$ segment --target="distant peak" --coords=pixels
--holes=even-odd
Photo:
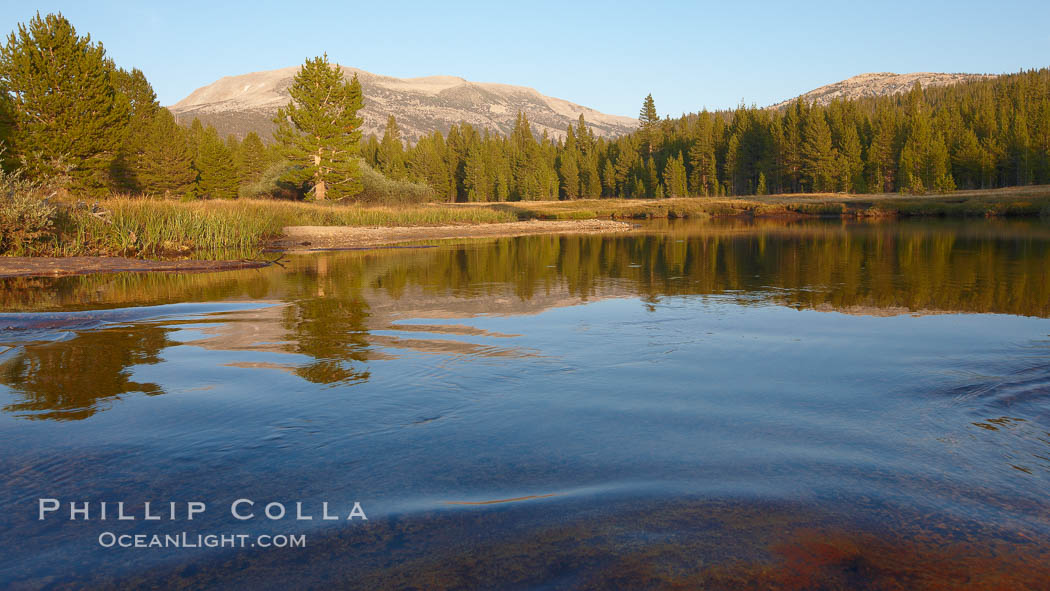
[[[822,86],[792,99],[776,104],[773,108],[781,108],[799,99],[820,105],[830,104],[834,99],[850,100],[868,97],[886,96],[905,93],[912,89],[917,81],[923,87],[945,86],[970,81],[996,77],[992,75],[957,73],[917,72],[901,74],[890,72],[874,72],[860,74],[841,81]]]

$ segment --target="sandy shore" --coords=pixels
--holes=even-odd
[[[396,227],[302,226],[292,226],[284,228],[285,237],[275,242],[275,247],[291,251],[333,248],[364,247],[377,246],[409,241],[445,239],[458,239],[480,237],[508,237],[537,234],[572,233],[605,233],[629,231],[635,227],[631,224],[617,221],[590,219],[592,220],[535,221],[465,225]]]
[[[119,257],[99,257],[82,256],[78,257],[0,257],[0,277],[39,276],[55,276],[97,273],[136,272],[201,272],[263,267],[269,264],[264,261],[222,261],[200,260],[174,260],[170,261],[144,260]]]

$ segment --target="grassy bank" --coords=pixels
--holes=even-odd
[[[667,218],[699,218],[729,216],[768,217],[784,216],[881,217],[939,216],[946,217],[1050,216],[1050,186],[1037,186],[990,190],[960,191],[944,195],[904,196],[897,194],[852,195],[842,194],[799,194],[733,198],[681,198],[642,200],[638,199],[595,199],[571,201],[551,201],[487,204],[490,209],[510,212],[522,219],[585,219],[599,217],[624,219]]]
[[[266,200],[209,201],[185,202],[127,198],[113,198],[91,208],[59,207],[50,235],[9,250],[7,254],[53,256],[94,255],[136,256],[149,258],[187,256],[202,258],[252,258],[266,241],[279,236],[283,227],[297,225],[346,226],[401,226],[487,223],[517,220],[512,213],[479,207],[449,208],[420,205],[400,207],[376,207]]]
[[[684,198],[649,200],[603,199],[564,201],[469,204],[419,204],[392,206],[325,204],[256,199],[182,202],[137,198],[110,198],[91,208],[64,205],[50,206],[50,226],[30,232],[5,232],[4,254],[45,256],[112,255],[157,258],[188,257],[222,259],[255,258],[266,241],[280,236],[283,227],[301,225],[332,226],[403,226],[488,223],[533,219],[650,218],[674,218],[812,216],[856,217],[927,216],[980,217],[1003,216],[1050,216],[1050,185],[982,191],[965,191],[933,196],[812,194],[735,198]],[[30,220],[39,227],[41,212],[27,205],[24,212],[2,222],[7,228],[25,228]]]

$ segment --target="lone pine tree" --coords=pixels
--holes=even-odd
[[[639,113],[639,130],[643,143],[645,155],[651,155],[655,149],[659,131],[660,119],[655,107],[655,103],[650,93],[644,100]]]
[[[288,176],[291,181],[310,185],[310,193],[317,200],[354,196],[362,190],[361,176],[357,164],[357,153],[360,140],[362,119],[356,114],[363,106],[362,90],[356,75],[347,83],[338,65],[331,66],[326,55],[306,60],[289,90],[292,100],[286,107],[280,109],[274,120],[278,127],[274,134],[275,140],[281,145],[284,157],[293,165]]]

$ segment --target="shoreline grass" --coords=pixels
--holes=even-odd
[[[1050,219],[1050,185],[976,191],[961,191],[933,196],[805,194],[731,198],[607,199],[486,203],[433,203],[395,206],[350,205],[338,203],[310,203],[264,199],[216,200],[187,202],[126,196],[111,197],[94,208],[59,206],[50,235],[7,248],[5,254],[28,256],[112,255],[145,258],[172,258],[235,259],[257,258],[268,241],[279,238],[285,226],[415,226],[495,223],[534,219],[547,220],[742,217],[816,217],[871,218],[925,216],[958,217],[1037,216]]]
[[[604,217],[616,219],[677,218],[700,218],[733,216],[754,217],[835,217],[858,218],[881,217],[947,217],[1050,216],[1050,185],[985,190],[957,191],[953,193],[923,196],[892,194],[793,194],[739,197],[692,197],[657,199],[590,199],[570,201],[542,201],[483,204],[491,208],[515,213],[521,219],[584,219]]]
[[[266,241],[279,237],[284,227],[298,225],[343,226],[401,226],[490,223],[517,220],[512,214],[480,208],[436,208],[419,205],[400,207],[376,206],[354,206],[269,200],[201,201],[186,202],[123,197],[116,197],[101,202],[95,211],[73,207],[65,208],[58,214],[56,222],[57,233],[48,240],[37,242],[31,252],[21,254],[52,256],[95,255],[133,256],[145,258],[183,257],[191,254],[195,257],[209,259],[256,258]]]

